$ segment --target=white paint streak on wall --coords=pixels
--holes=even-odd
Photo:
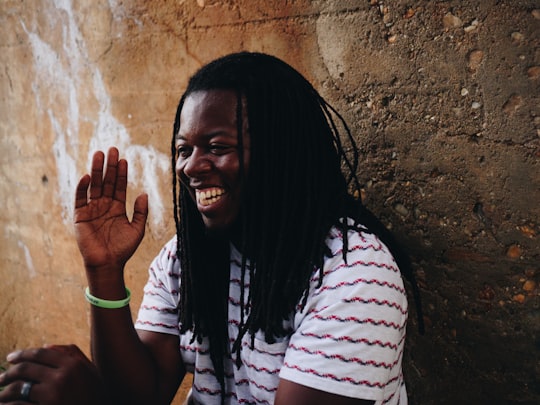
[[[156,225],[160,225],[163,217],[164,207],[161,199],[159,187],[159,180],[169,169],[170,165],[168,157],[156,151],[153,147],[131,144],[130,138],[126,128],[112,116],[110,98],[105,89],[100,72],[96,70],[93,83],[94,93],[100,106],[97,125],[90,143],[90,151],[107,149],[111,145],[117,146],[130,163],[129,170],[129,178],[137,184],[141,184],[143,189],[148,193],[149,204],[154,215],[158,212],[159,218],[155,217]],[[139,174],[139,165],[145,168]],[[91,158],[89,155],[89,165]]]
[[[18,247],[19,247],[23,250],[25,258],[27,268],[28,268],[30,278],[32,278],[36,276],[36,272],[30,252],[28,248],[22,241],[18,241]]]
[[[130,181],[136,187],[140,186],[148,193],[151,210],[150,219],[156,230],[163,224],[164,208],[159,188],[159,180],[169,169],[169,158],[149,145],[133,145],[127,130],[112,114],[110,97],[106,90],[100,70],[89,59],[85,39],[82,35],[73,12],[72,0],[54,0],[43,4],[43,13],[51,28],[62,24],[62,48],[57,50],[39,36],[37,28],[29,29],[22,23],[31,44],[36,75],[32,86],[35,95],[37,107],[46,114],[54,131],[55,139],[53,147],[58,175],[58,191],[65,224],[71,223],[73,216],[73,201],[75,188],[81,174],[77,170],[77,165],[81,143],[78,136],[80,119],[84,119],[94,124],[94,131],[88,148],[87,165],[89,169],[93,153],[97,150],[106,150],[111,146],[117,146],[130,163]],[[95,119],[89,118],[90,113],[81,118],[79,104],[88,90],[84,85],[88,77],[92,78],[91,90],[100,108]],[[115,7],[117,3],[111,0],[110,6]],[[138,166],[145,168],[138,173]]]
[[[57,117],[61,115],[65,115],[65,111],[57,111],[49,107],[57,97],[73,94],[76,90],[76,84],[69,73],[63,66],[59,55],[45,42],[41,40],[37,34],[29,31],[23,23],[24,28],[28,35],[33,52],[34,62],[36,66],[36,76],[32,87],[34,91],[37,106],[40,110],[45,112],[51,121],[51,125],[55,133],[55,140],[53,148],[58,170],[58,181],[60,201],[62,208],[64,220],[68,221],[72,218],[73,204],[73,188],[76,183],[77,172],[75,162],[78,158],[77,149],[72,147],[68,152],[66,138],[70,136],[77,138],[78,130],[78,111],[76,106],[70,106],[67,115],[67,123],[63,125]],[[46,93],[52,89],[43,85],[47,83],[54,83],[54,94]],[[75,138],[70,144],[77,143]]]

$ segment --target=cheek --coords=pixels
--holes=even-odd
[[[181,159],[177,159],[175,165],[175,169],[176,175],[180,178],[183,172],[183,169],[185,165],[185,161]]]
[[[189,181],[185,175],[183,171],[184,171],[185,161],[178,159],[176,162],[175,168],[175,172],[178,180],[185,186],[189,186]]]

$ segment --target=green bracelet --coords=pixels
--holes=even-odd
[[[93,305],[102,308],[111,309],[115,309],[124,307],[128,305],[131,297],[131,293],[129,289],[125,287],[127,297],[123,299],[119,300],[106,300],[98,298],[90,294],[89,286],[85,288],[85,297],[88,302]]]

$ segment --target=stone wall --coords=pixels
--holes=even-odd
[[[150,193],[150,218],[145,240],[126,270],[127,282],[134,292],[132,309],[135,316],[149,261],[172,233],[169,163],[169,143],[176,104],[190,74],[202,64],[231,51],[248,50],[272,53],[298,68],[346,118],[362,150],[361,177],[365,202],[410,250],[421,287],[427,331],[422,337],[417,332],[416,312],[412,309],[404,366],[412,404],[496,403],[537,403],[540,399],[540,243],[540,114],[538,101],[540,74],[540,7],[535,0],[438,1],[316,0],[178,0],[174,1],[114,0],[1,0],[0,5],[0,163],[1,240],[0,245],[0,357],[16,348],[53,343],[76,343],[88,352],[88,307],[83,297],[85,279],[71,224],[74,185],[89,166],[92,151],[116,145],[131,164],[130,203],[142,190]]]

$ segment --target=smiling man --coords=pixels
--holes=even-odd
[[[59,350],[22,351],[10,359],[16,365],[0,378],[8,387],[0,399],[24,399],[45,404],[44,392],[66,392],[66,403],[81,403],[90,391],[108,396],[113,404],[170,404],[186,372],[195,374],[189,404],[218,405],[254,404],[301,405],[407,404],[407,394],[401,369],[408,309],[401,273],[413,280],[407,259],[383,225],[349,191],[360,191],[356,173],[359,154],[346,124],[300,73],[279,59],[265,54],[244,52],[225,56],[201,68],[191,79],[177,109],[171,145],[175,234],[151,263],[143,300],[134,325],[128,305],[130,293],[124,282],[124,267],[143,239],[148,210],[147,195],[136,198],[132,222],[126,216],[127,161],[119,158],[119,150],[111,147],[106,160],[103,152],[95,152],[91,173],[82,178],[76,190],[75,227],[89,285],[86,296],[91,305],[92,355],[99,374],[72,348],[69,362],[63,361]],[[351,156],[346,155],[341,136],[350,144]],[[62,375],[70,378],[45,378]]]
[[[240,175],[240,163],[239,156],[243,155],[245,171],[249,165],[249,134],[243,130],[242,154],[239,150],[240,144],[237,131],[236,110],[237,97],[234,91],[229,90],[195,91],[187,97],[180,116],[180,129],[177,135],[176,146],[178,157],[176,164],[176,172],[183,184],[188,188],[207,229],[217,231],[231,227],[238,216],[242,197],[243,179]]]
[[[207,65],[193,76],[178,108],[173,135],[173,160],[180,190],[174,190],[177,234],[151,264],[150,277],[136,325],[140,338],[153,355],[160,376],[178,362],[195,377],[190,403],[203,404],[273,403],[278,404],[357,404],[376,403],[403,404],[408,401],[401,369],[408,306],[398,266],[408,271],[407,260],[380,222],[348,193],[349,185],[357,187],[355,154],[349,159],[344,152],[335,119],[342,120],[297,71],[276,58],[264,54],[243,53],[226,56]],[[172,396],[176,386],[172,384],[162,390]],[[343,121],[344,134],[355,145]],[[342,163],[349,171],[342,173]]]

